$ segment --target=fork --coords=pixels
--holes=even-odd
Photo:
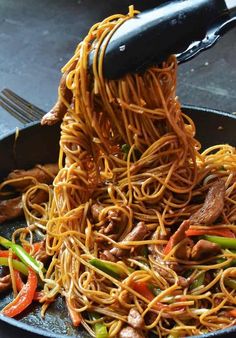
[[[14,117],[19,121],[24,124],[35,121],[40,120],[42,117],[46,112],[21,97],[11,90],[6,88],[5,87],[0,94],[0,105]]]

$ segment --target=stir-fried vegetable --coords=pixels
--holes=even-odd
[[[80,325],[81,321],[81,314],[73,308],[70,305],[68,301],[66,301],[68,311],[74,327],[78,327]]]
[[[26,265],[19,261],[18,260],[12,259],[12,265],[14,269],[18,271],[27,276],[28,274],[28,269]],[[9,261],[7,257],[0,257],[0,266],[9,266]]]
[[[24,286],[25,285],[21,278],[19,271],[15,270],[14,269],[14,273],[16,285],[17,290],[19,293]],[[33,299],[35,301],[40,301],[44,294],[44,292],[42,291],[35,291]]]
[[[0,250],[0,257],[9,257],[10,253],[8,250]],[[13,258],[17,258],[17,256],[16,255],[11,253],[12,257]]]
[[[236,290],[236,281],[232,279],[228,278],[225,278],[225,285],[235,290]]]
[[[230,310],[228,313],[229,315],[236,318],[236,309],[232,309],[234,310]]]
[[[196,236],[209,235],[213,235],[230,238],[235,238],[235,236],[233,232],[228,229],[188,229],[185,233],[187,237]]]
[[[190,286],[190,290],[192,290],[203,285],[205,278],[205,272],[203,272],[205,271],[201,272],[198,276],[193,282]]]
[[[236,239],[232,238],[228,238],[215,236],[211,236],[205,235],[204,238],[209,241],[218,244],[221,248],[236,249]]]
[[[16,298],[2,310],[3,314],[9,317],[14,317],[21,313],[23,311],[32,303],[37,286],[38,281],[37,280],[37,276],[35,272],[31,269],[29,269],[28,279],[27,282],[20,291]]]
[[[94,324],[95,337],[98,338],[108,338],[108,335],[107,328],[103,321],[99,321]],[[93,312],[89,314],[91,315],[90,316],[91,320],[99,320],[101,317],[100,318],[99,314]]]
[[[171,330],[171,333],[166,337],[169,338],[179,338],[180,337],[179,333],[175,330]]]
[[[28,266],[38,273],[42,270],[42,265],[41,263],[37,261],[27,253],[23,247],[18,244],[16,244],[5,238],[1,236],[0,237],[0,245],[1,245],[6,248],[11,248],[12,250],[24,264]]]
[[[158,295],[163,291],[152,284],[149,284],[147,285],[149,289],[153,294],[153,295],[157,296]]]
[[[132,288],[138,293],[150,301],[152,301],[155,297],[153,293],[150,289],[150,285],[147,284],[147,282],[139,281],[133,281],[132,284]]]
[[[90,264],[104,272],[117,279],[119,279],[126,275],[124,271],[119,265],[120,264],[113,263],[103,260],[96,258],[89,260],[89,262]]]
[[[130,146],[127,144],[123,144],[121,147],[122,152],[126,154],[128,154],[130,149]]]

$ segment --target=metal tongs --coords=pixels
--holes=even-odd
[[[129,72],[139,72],[154,64],[159,64],[172,54],[176,54],[179,63],[184,62],[195,56],[200,52],[209,48],[215,44],[219,38],[234,26],[236,26],[236,0],[172,0],[161,4],[157,7],[139,14],[121,25],[111,38],[106,48],[103,67],[104,76],[109,79],[116,79],[124,75]]]

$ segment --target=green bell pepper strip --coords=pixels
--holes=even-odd
[[[130,148],[131,147],[127,144],[123,144],[121,147],[122,152],[128,155]]]
[[[89,263],[100,270],[117,279],[119,279],[127,275],[125,273],[124,271],[119,265],[115,263],[111,263],[107,261],[96,258],[94,258],[90,260],[89,259]]]
[[[107,328],[102,320],[94,324],[95,337],[98,338],[108,338],[108,335]],[[100,318],[99,314],[92,312],[94,313],[90,313],[89,315],[91,319],[92,320],[96,320],[100,319]]]
[[[30,267],[37,273],[41,272],[42,270],[42,263],[41,263],[37,261],[26,252],[23,248],[23,247],[18,244],[16,244],[5,238],[1,236],[0,237],[0,245],[1,245],[6,248],[11,248],[12,250],[19,259],[26,265]]]
[[[232,279],[228,278],[225,278],[225,285],[235,290],[236,290],[236,281]]]
[[[217,236],[204,235],[203,238],[211,242],[218,244],[221,248],[230,249],[236,249],[236,239],[232,238],[228,238]]]
[[[15,270],[17,270],[23,274],[27,276],[28,274],[28,269],[26,265],[19,261],[18,260],[12,259],[12,265]],[[9,259],[6,257],[0,257],[0,266],[9,266]]]
[[[180,336],[178,332],[173,330],[167,337],[168,338],[179,338]]]
[[[194,280],[190,286],[190,290],[192,290],[203,285],[205,277],[205,272],[201,272],[203,273],[200,273],[196,279]]]
[[[162,291],[162,290],[151,284],[147,284],[147,286],[151,292],[152,292],[154,296],[158,296]]]

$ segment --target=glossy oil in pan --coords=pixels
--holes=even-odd
[[[20,131],[19,136],[15,142],[15,133],[11,133],[0,140],[0,179],[2,179],[12,170],[18,168],[30,168],[39,163],[51,163],[57,161],[59,146],[60,129],[58,125],[51,127],[43,127],[37,122],[28,125]],[[50,306],[43,320],[40,315],[40,305],[35,303],[22,315],[17,317],[17,319],[11,319],[6,317],[0,316],[0,331],[5,330],[11,330],[14,325],[14,336],[34,337],[41,336],[45,337],[70,338],[72,337],[87,338],[91,337],[81,328],[73,328],[62,298],[59,297],[55,303]],[[215,144],[228,143],[236,147],[236,139],[235,135],[236,129],[236,117],[227,113],[203,108],[199,108],[191,106],[185,106],[184,111],[194,120],[197,131],[197,138],[202,143],[203,149]],[[200,337],[208,338],[212,337],[219,338],[231,338],[236,337],[236,326],[231,328],[218,331],[205,335],[201,335]],[[24,221],[10,222],[0,227],[0,234],[9,237],[14,229],[24,226]],[[11,299],[11,294],[0,295],[0,309],[4,307]],[[29,335],[21,330],[28,331]],[[12,335],[5,335],[9,337]]]

